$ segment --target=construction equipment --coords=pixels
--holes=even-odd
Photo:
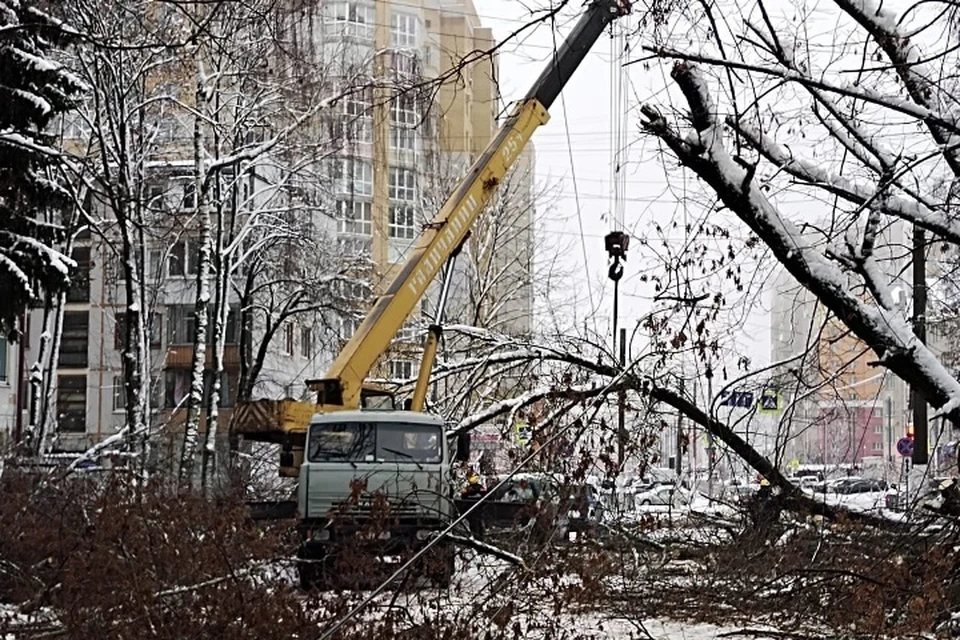
[[[308,381],[308,388],[318,393],[317,404],[292,401],[260,400],[240,404],[235,411],[233,429],[248,440],[280,443],[282,447],[280,470],[282,476],[297,477],[302,459],[307,428],[313,414],[364,408],[394,408],[393,398],[387,391],[364,385],[365,379],[417,305],[441,267],[459,248],[498,186],[520,155],[536,129],[548,121],[548,110],[605,28],[617,18],[629,12],[631,0],[593,0],[575,27],[555,54],[524,99],[517,104],[494,138],[432,221],[426,225],[408,258],[388,288],[377,300],[356,332],[342,350],[323,379]],[[439,336],[439,327],[430,330],[426,352],[420,371],[421,377],[429,378]],[[416,409],[422,409],[426,386],[425,379],[418,387]]]
[[[298,566],[301,585],[307,588],[326,575],[343,578],[355,550],[374,562],[359,562],[361,575],[382,561],[421,549],[456,517],[453,464],[467,459],[469,440],[463,436],[448,443],[441,419],[422,414],[429,378],[441,335],[440,326],[452,265],[442,286],[440,312],[430,330],[410,411],[398,411],[391,393],[363,384],[366,377],[389,346],[444,264],[456,255],[479,216],[537,128],[548,121],[548,109],[609,23],[630,11],[630,0],[594,0],[523,100],[518,103],[497,134],[430,224],[426,225],[406,262],[336,359],[325,378],[307,383],[318,395],[318,404],[265,400],[241,404],[235,411],[233,428],[247,439],[282,444],[280,474],[299,478],[297,508],[301,541]],[[444,542],[431,547],[433,578],[445,584],[453,573],[453,550]]]

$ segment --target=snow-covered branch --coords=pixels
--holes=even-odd
[[[797,281],[813,293],[861,339],[881,357],[884,365],[915,388],[935,407],[944,407],[952,419],[960,421],[960,384],[929,349],[918,340],[901,312],[868,305],[852,292],[847,275],[825,257],[812,241],[807,237],[770,202],[752,181],[749,173],[731,157],[724,145],[722,131],[714,113],[702,106],[710,103],[707,85],[696,66],[683,62],[674,65],[672,76],[690,101],[695,131],[685,141],[655,109],[644,107],[645,127],[660,138],[680,159],[710,185],[722,201],[762,239]]]
[[[933,210],[917,200],[893,193],[881,195],[873,186],[860,183],[831,172],[820,163],[799,157],[784,145],[778,144],[753,125],[741,123],[728,119],[727,123],[768,160],[794,177],[822,188],[857,205],[866,205],[885,214],[909,221],[952,241],[960,244],[960,220],[943,212]]]
[[[898,16],[894,12],[873,0],[835,0],[836,4],[865,28],[887,55],[913,102],[933,113],[939,113],[941,117],[924,119],[933,138],[941,148],[944,158],[954,175],[960,177],[960,151],[955,137],[956,131],[955,127],[945,126],[941,119],[951,122],[956,122],[955,116],[938,97],[942,89],[935,84],[936,73],[922,61],[917,38],[911,38],[900,32]]]

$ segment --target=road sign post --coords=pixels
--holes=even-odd
[[[913,455],[914,447],[914,439],[907,437],[902,437],[897,441],[896,446],[897,452],[904,457],[910,457]]]

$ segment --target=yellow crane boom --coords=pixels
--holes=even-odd
[[[417,305],[443,265],[459,248],[500,184],[523,151],[536,129],[549,120],[548,109],[607,25],[630,10],[630,0],[593,0],[581,19],[548,64],[526,97],[517,104],[494,138],[431,222],[426,225],[410,255],[387,289],[377,300],[356,332],[341,351],[323,379],[307,382],[318,394],[318,404],[291,401],[259,400],[240,404],[233,413],[233,429],[248,439],[281,443],[285,447],[281,459],[281,476],[295,476],[302,461],[304,437],[311,417],[315,413],[361,408],[367,396],[386,395],[364,387],[364,381]],[[426,368],[417,386],[415,408],[422,408],[427,376],[435,354],[438,334],[431,331],[422,368]]]

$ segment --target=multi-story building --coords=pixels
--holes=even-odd
[[[125,422],[125,402],[121,356],[127,304],[119,255],[110,234],[94,236],[86,232],[79,237],[71,253],[81,272],[66,296],[58,357],[50,368],[55,383],[51,406],[57,425],[56,450],[81,451],[115,433]],[[194,313],[199,262],[199,242],[195,225],[177,226],[176,219],[195,220],[196,197],[188,167],[165,161],[150,165],[147,189],[150,206],[172,225],[149,241],[144,259],[150,358],[152,423],[173,447],[179,440],[185,399],[190,390],[196,325]],[[317,377],[330,358],[330,352],[319,352],[321,323],[314,314],[302,314],[281,323],[266,353],[255,391],[258,395],[303,397],[305,379]],[[241,328],[239,304],[232,287],[224,327],[223,371],[220,393],[221,421],[225,426],[237,397],[242,343],[253,358],[267,328],[259,321]],[[37,361],[43,314],[33,311],[26,337],[24,361],[28,366]],[[243,184],[243,201],[251,209],[258,207],[256,193],[269,191],[261,187],[270,180],[251,167]],[[334,220],[316,214],[311,227],[317,234],[334,234]],[[210,339],[213,323],[211,303],[204,394],[210,393],[212,374]],[[234,184],[234,176],[228,172],[218,179]],[[21,397],[30,398],[30,388],[21,384]],[[241,331],[247,332],[246,340],[241,340]],[[108,219],[109,209],[101,212]]]
[[[891,463],[896,460],[895,443],[907,430],[910,423],[908,389],[901,379],[872,363],[877,357],[787,272],[782,270],[775,280],[772,295],[771,328],[771,361],[777,365],[777,383],[791,414],[785,425],[789,430],[785,459],[817,464]],[[901,225],[895,224],[885,231],[877,250],[877,259],[890,279],[898,303],[907,305],[910,288],[909,280],[904,278],[904,258],[895,256],[894,246],[903,246],[905,234]]]
[[[431,219],[455,184],[490,141],[498,126],[497,58],[476,54],[494,47],[493,31],[481,25],[472,0],[419,0],[399,2],[388,0],[354,0],[318,5],[320,30],[312,29],[321,44],[314,49],[328,71],[333,70],[342,79],[339,85],[362,84],[364,79],[381,79],[371,88],[357,91],[343,101],[343,114],[347,119],[347,139],[330,170],[341,244],[346,250],[367,254],[373,262],[373,295],[392,277],[412,247],[423,225]],[[532,302],[530,281],[533,217],[532,194],[533,154],[530,150],[514,175],[511,238],[498,246],[495,254],[485,253],[478,241],[488,232],[480,223],[455,271],[447,318],[472,322],[477,316],[468,310],[476,305],[478,272],[498,270],[509,273],[496,288],[487,287],[483,295],[501,298],[496,310],[511,332],[529,333]],[[417,374],[418,339],[413,328],[421,321],[414,317],[377,374],[394,379],[409,379]],[[420,312],[432,317],[434,296],[428,294]],[[348,321],[343,326],[343,339],[349,337],[357,325]]]
[[[297,39],[309,51],[313,70],[325,74],[317,86],[347,95],[337,102],[337,114],[303,134],[325,143],[340,139],[340,146],[315,174],[288,175],[289,188],[277,189],[280,178],[251,165],[226,170],[216,179],[244,191],[236,200],[256,208],[255,192],[272,190],[288,200],[302,197],[312,234],[339,238],[340,254],[369,258],[374,286],[346,285],[341,295],[366,300],[391,276],[452,186],[495,133],[500,104],[496,87],[497,59],[482,56],[470,64],[462,64],[472,53],[493,47],[492,31],[481,26],[472,1],[424,0],[354,0],[296,5],[292,8]],[[175,123],[163,128],[165,142],[147,159],[143,203],[157,215],[168,234],[152,229],[143,258],[149,289],[148,297],[153,423],[176,441],[184,400],[189,390],[195,328],[193,316],[198,268],[197,201],[189,130],[178,137]],[[72,252],[83,273],[69,294],[63,311],[62,338],[56,363],[45,362],[54,383],[50,406],[57,424],[57,450],[79,451],[114,434],[125,422],[121,351],[126,303],[114,240],[109,233],[79,236]],[[332,318],[303,316],[280,325],[262,367],[255,397],[306,397],[304,381],[322,375],[337,345],[323,351],[321,335],[332,322]],[[531,259],[533,155],[526,154],[515,191],[521,194],[524,232],[516,234],[504,252],[527,257],[509,265],[526,287],[500,287],[512,293],[510,317],[518,331],[529,331],[529,266]],[[226,320],[221,402],[223,422],[228,420],[239,382],[241,332],[248,332],[246,345],[257,344],[268,327],[240,323],[236,293],[231,290]],[[29,413],[30,384],[17,384],[16,346],[4,343],[8,383],[0,379],[0,428],[8,420],[15,429],[17,402],[25,416]],[[409,379],[416,374],[418,340],[413,321],[378,375]],[[31,313],[23,363],[28,366],[38,360],[42,312]],[[458,298],[470,300],[470,269],[463,269]],[[341,338],[349,337],[357,325],[350,317],[340,318]],[[69,122],[64,131],[78,138],[90,132]],[[110,220],[109,203],[88,202]],[[421,309],[429,315],[429,299]]]

